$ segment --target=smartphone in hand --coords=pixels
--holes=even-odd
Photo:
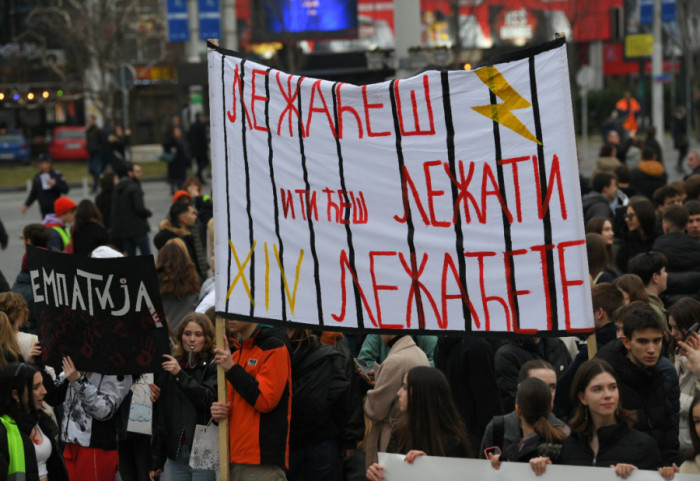
[[[364,361],[356,358],[354,358],[354,362],[357,369],[360,374],[365,378],[372,380],[374,380],[374,375],[369,373],[374,370],[372,369],[374,368]]]

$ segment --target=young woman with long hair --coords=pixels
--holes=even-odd
[[[607,262],[605,270],[605,273],[614,279],[620,274],[615,264],[614,239],[615,235],[612,222],[609,218],[601,217],[597,216],[592,218],[586,223],[585,230],[586,234],[591,233],[600,234],[603,238],[607,255]]]
[[[613,284],[622,291],[625,304],[630,304],[631,302],[640,301],[647,303],[649,302],[649,297],[642,280],[637,274],[624,274],[614,279]]]
[[[700,393],[693,398],[689,410],[688,426],[692,447],[688,453],[687,458],[681,466],[679,472],[681,473],[700,474]]]
[[[0,312],[0,369],[4,368],[7,364],[14,362],[23,362],[24,360],[23,356],[15,335],[14,329],[8,317],[4,312]]]
[[[697,378],[690,367],[688,360],[678,343],[684,340],[688,334],[693,324],[700,322],[700,302],[690,297],[686,297],[672,304],[668,311],[668,320],[675,346],[674,365],[679,376],[680,396],[680,410],[679,433],[680,451],[682,455],[692,449],[692,424],[688,422],[690,415],[690,406],[694,397]]]
[[[20,329],[29,325],[28,319],[29,313],[29,309],[26,301],[21,294],[14,292],[5,292],[0,294],[0,312],[4,312],[8,317],[13,329],[17,343],[23,358],[29,362],[33,362],[34,358],[42,353],[38,341],[38,335],[20,331]]]
[[[400,408],[404,415],[393,433],[387,451],[406,454],[406,461],[412,463],[415,458],[422,455],[453,457],[471,457],[471,450],[463,423],[452,400],[450,387],[444,374],[437,369],[425,366],[417,366],[408,371],[397,394]],[[370,466],[367,472],[367,479],[374,481],[382,481],[384,468],[376,462]]]
[[[150,476],[152,481],[162,471],[166,463],[171,477],[175,479],[187,479],[201,481],[214,481],[215,471],[196,470],[189,467],[189,459],[196,424],[207,424],[210,418],[210,406],[217,398],[217,377],[213,351],[214,345],[214,328],[208,317],[202,314],[192,312],[184,317],[177,330],[176,342],[171,355],[163,355],[164,359],[162,365],[164,373],[156,379],[156,385],[160,387],[160,395],[154,406],[154,421],[151,468]]]
[[[195,266],[188,253],[187,248],[181,239],[175,238],[167,242],[159,251],[156,266],[160,292],[167,321],[171,330],[176,332],[183,317],[188,313],[193,311],[201,286],[200,279]]]
[[[535,377],[528,377],[519,382],[515,403],[515,410],[519,418],[522,432],[522,437],[516,448],[511,451],[504,449],[502,454],[492,454],[489,458],[493,467],[499,470],[501,461],[509,461],[524,462],[534,457],[558,450],[558,447],[566,437],[566,431],[552,425],[548,417],[552,409],[553,404],[552,390],[544,381]]]
[[[586,233],[586,245],[589,273],[593,284],[597,284],[603,282],[611,282],[615,277],[608,273],[609,256],[605,241],[601,234],[594,233]]]
[[[621,242],[616,259],[617,265],[621,272],[627,272],[627,262],[636,255],[642,253],[647,252],[651,250],[655,239],[658,234],[656,230],[656,217],[655,208],[651,201],[644,197],[638,196],[631,199],[626,209],[625,220],[627,227],[627,232],[623,233]]]
[[[110,243],[110,237],[108,232],[102,223],[102,216],[99,210],[93,202],[87,198],[78,203],[71,240],[73,247],[73,253],[78,255],[89,256],[94,249],[102,245],[106,245]]]
[[[25,479],[29,481],[68,481],[68,477],[57,441],[58,428],[49,416],[42,411],[43,399],[46,393],[42,380],[41,373],[29,365],[22,363],[9,363],[0,372],[0,479]],[[18,465],[16,456],[23,456],[24,462]]]
[[[636,469],[657,469],[664,478],[671,479],[678,468],[672,467],[659,468],[663,461],[655,440],[651,436],[631,428],[637,417],[633,412],[622,409],[617,375],[612,366],[605,361],[598,359],[592,359],[582,364],[577,371],[571,386],[571,398],[574,408],[574,415],[570,422],[571,434],[563,443],[561,451],[556,462],[564,465],[612,467],[618,476],[625,479]],[[537,457],[529,461],[536,475],[542,474],[551,462],[550,457]]]

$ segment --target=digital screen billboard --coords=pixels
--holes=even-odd
[[[260,41],[283,40],[291,38],[299,39],[320,38],[352,38],[357,37],[358,25],[357,0],[261,0],[252,3],[255,27],[252,32],[253,41]]]

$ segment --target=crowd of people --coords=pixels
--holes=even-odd
[[[620,135],[611,130],[591,180],[581,179],[595,333],[581,339],[534,335],[506,340],[395,334],[365,335],[280,327],[238,320],[227,322],[228,346],[214,347],[213,212],[211,197],[203,194],[203,179],[172,167],[172,205],[151,239],[149,219],[153,214],[145,205],[140,166],[127,161],[95,177],[100,190],[94,200],[71,201],[68,185],[47,156],[39,159],[39,170],[22,211],[38,201],[44,222],[28,224],[23,231],[24,244],[75,255],[109,257],[155,254],[155,265],[172,347],[148,387],[152,405],[150,434],[130,432],[126,424],[139,376],[118,376],[80,371],[68,356],[56,372],[41,364],[41,343],[26,256],[16,280],[0,297],[0,472],[26,480],[114,480],[118,472],[122,480],[215,480],[216,474],[192,461],[196,427],[227,419],[230,474],[232,480],[382,480],[389,472],[379,463],[378,452],[399,453],[410,463],[424,455],[488,459],[495,470],[510,462],[529,462],[536,475],[545,472],[549,464],[610,467],[623,479],[636,469],[658,470],[659,478],[672,479],[676,472],[700,473],[700,334],[700,174],[669,185],[650,131],[647,144],[631,142],[621,156]],[[178,155],[182,134],[175,125],[163,149]],[[217,400],[217,365],[225,370],[226,402]],[[700,154],[691,150],[686,157],[689,169],[699,170]]]

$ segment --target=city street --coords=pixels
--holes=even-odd
[[[21,237],[23,226],[33,222],[41,222],[38,205],[36,201],[24,216],[21,212],[21,208],[27,196],[26,190],[18,191],[0,192],[0,217],[8,233],[9,241],[7,249],[0,252],[0,268],[11,286],[19,271],[24,249]],[[159,223],[167,214],[171,202],[170,187],[164,180],[157,181],[147,181],[143,183],[143,189],[145,193],[145,204],[154,214],[149,220],[151,228],[150,240],[157,231]],[[92,195],[84,196],[82,187],[72,187],[68,196],[77,203],[86,198],[95,199]],[[151,244],[151,248],[155,251],[155,247]],[[209,192],[205,186],[205,193]]]

